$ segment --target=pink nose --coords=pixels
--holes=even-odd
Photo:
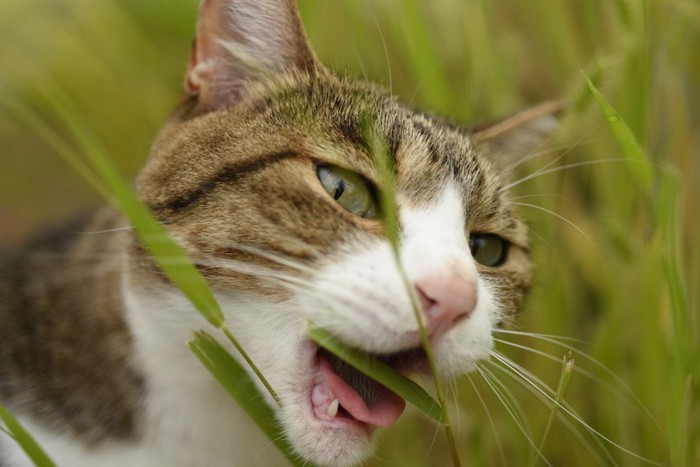
[[[475,308],[477,301],[477,293],[476,284],[472,281],[466,280],[462,277],[453,277],[449,278],[437,276],[432,276],[415,283],[416,292],[426,319],[426,325],[428,333],[431,337],[437,337],[444,334],[460,322],[468,318]]]

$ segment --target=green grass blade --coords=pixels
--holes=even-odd
[[[399,26],[402,32],[401,40],[405,45],[405,49],[408,54],[412,72],[417,78],[417,82],[431,84],[420,87],[420,92],[425,95],[426,101],[430,102],[439,110],[447,113],[455,110],[455,102],[450,91],[449,82],[445,73],[445,69],[439,57],[434,35],[429,29],[422,11],[423,2],[416,0],[406,0],[402,5],[403,20]]]
[[[278,406],[282,406],[281,400],[275,391],[249,356],[244,350],[242,346],[226,325],[223,325],[222,331],[246,361],[276,402]]]
[[[680,359],[686,362],[690,361],[691,352],[689,347],[692,342],[691,334],[692,326],[690,316],[690,309],[686,293],[687,289],[683,283],[681,266],[679,260],[677,240],[678,220],[677,196],[680,189],[678,177],[674,170],[664,166],[661,172],[661,180],[657,206],[657,216],[659,223],[663,269],[669,292],[674,329],[673,349],[678,353]]]
[[[443,412],[443,417],[441,421],[445,430],[452,456],[453,466],[459,467],[461,463],[455,438],[450,420],[443,388],[437,370],[430,340],[425,326],[424,317],[413,287],[401,263],[399,229],[399,221],[394,176],[395,170],[393,156],[390,152],[384,139],[379,133],[376,120],[368,119],[364,123],[364,132],[377,173],[380,203],[384,232],[391,246],[396,266],[404,287],[410,299],[413,313],[416,320],[421,341],[431,373],[439,404]]]
[[[670,419],[669,440],[673,465],[687,465],[691,440],[691,417],[696,405],[691,390],[692,373],[695,352],[692,336],[693,325],[686,287],[683,280],[682,268],[680,264],[677,243],[679,217],[678,219],[677,199],[679,188],[679,178],[672,169],[665,166],[661,172],[661,180],[657,206],[657,216],[659,222],[661,249],[661,262],[670,300],[671,316],[674,331],[666,340],[671,359],[669,372],[672,397],[668,398]]]
[[[326,331],[310,323],[306,327],[306,334],[319,345],[363,373],[382,384],[439,423],[444,423],[444,412],[440,405],[423,389],[413,381],[402,375],[386,364],[358,350],[346,346],[339,341]]]
[[[223,313],[204,279],[186,255],[180,246],[175,243],[146,207],[141,203],[125,180],[121,177],[99,142],[93,137],[91,132],[77,116],[78,112],[73,109],[68,99],[57,86],[53,85],[42,90],[45,98],[70,129],[83,148],[84,155],[112,194],[118,208],[129,220],[141,240],[159,266],[168,277],[183,293],[207,320],[216,327],[221,327],[224,323]]]
[[[384,233],[391,247],[395,258],[400,258],[399,243],[400,245],[398,211],[396,207],[396,197],[395,182],[393,162],[390,155],[387,152],[386,146],[381,138],[377,133],[371,120],[368,120],[363,123],[365,137],[368,141],[379,183],[379,190],[378,190],[380,213],[384,229]]]
[[[81,144],[86,158],[105,186],[105,190],[110,199],[129,221],[154,260],[172,282],[176,285],[207,321],[224,332],[233,343],[254,372],[279,405],[279,398],[252,360],[225,325],[223,313],[211,290],[203,277],[180,246],[171,238],[145,205],[141,202],[128,184],[117,171],[105,150],[78,116],[79,112],[73,107],[69,99],[57,85],[51,84],[41,90],[47,101],[70,129]],[[73,154],[61,151],[68,147],[59,137],[46,141],[64,156]],[[83,163],[78,156],[77,162]]]
[[[636,138],[632,131],[619,114],[605,98],[601,94],[587,75],[583,73],[585,79],[591,92],[606,118],[616,138],[622,149],[624,157],[629,161],[629,167],[635,177],[647,193],[651,193],[654,177],[649,157]]]
[[[101,195],[106,199],[110,199],[111,195],[100,179],[80,157],[61,137],[22,102],[5,89],[0,82],[0,96],[3,102],[21,122],[47,143],[58,154],[87,182]]]
[[[18,444],[37,467],[55,467],[55,464],[31,436],[22,426],[16,418],[11,414],[7,408],[0,404],[0,419],[4,423],[5,427],[0,426],[0,431],[4,432],[16,441]]]
[[[571,350],[563,358],[562,370],[559,381],[555,398],[555,402],[552,407],[543,436],[538,449],[540,453],[542,453],[550,432],[562,400],[567,388],[572,374],[574,370],[574,361]],[[529,465],[534,466],[536,463],[538,458],[534,458],[532,463]]]
[[[210,335],[203,331],[195,333],[193,337],[187,344],[190,349],[202,363],[238,403],[285,456],[291,464],[296,466],[311,465],[307,462],[301,462],[295,455],[277,422],[273,411],[266,402],[252,379],[241,365]]]

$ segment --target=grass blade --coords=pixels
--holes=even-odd
[[[681,265],[679,263],[678,244],[678,216],[677,197],[680,189],[678,175],[670,167],[663,167],[661,174],[661,180],[657,206],[657,216],[659,224],[663,270],[669,292],[674,329],[674,337],[672,347],[678,355],[679,361],[684,361],[684,369],[688,368],[685,363],[690,361],[692,353],[690,349],[692,325],[690,317],[690,309],[683,280]]]
[[[0,419],[4,423],[5,427],[0,426],[0,431],[2,431],[15,440],[18,444],[37,467],[55,467],[54,463],[31,436],[22,426],[16,418],[11,414],[7,408],[0,404]]]
[[[112,163],[106,151],[79,117],[79,113],[59,86],[50,82],[41,91],[47,102],[72,132],[83,148],[84,156],[89,164],[85,164],[80,156],[76,155],[65,142],[52,131],[26,107],[15,103],[14,107],[20,110],[24,121],[50,144],[56,151],[82,174],[97,174],[97,179],[87,177],[88,181],[103,195],[118,208],[128,220],[156,263],[177,288],[181,291],[207,321],[224,332],[279,405],[279,398],[268,382],[225,324],[223,313],[211,290],[203,277],[180,246],[172,239],[146,206],[141,202],[128,184],[121,176]]]
[[[168,235],[162,226],[139,200],[111,162],[106,152],[82,121],[77,117],[78,113],[72,107],[68,99],[56,84],[42,89],[44,97],[66,124],[83,147],[84,155],[112,194],[119,209],[129,220],[144,245],[166,275],[174,283],[209,322],[216,327],[221,327],[224,323],[223,313],[204,279],[180,247]]]
[[[439,404],[415,382],[402,375],[386,364],[358,350],[346,346],[336,339],[326,331],[310,323],[306,327],[306,334],[320,346],[332,353],[347,363],[385,386],[433,419],[440,423],[444,423],[444,412]]]
[[[278,406],[282,406],[280,398],[262,373],[254,363],[247,353],[226,325],[223,325],[222,331],[246,361],[276,402]]]
[[[48,125],[37,116],[26,104],[15,97],[0,83],[0,96],[3,102],[24,125],[31,130],[51,147],[57,153],[94,189],[102,196],[106,199],[111,199],[111,195],[100,179],[72,148]]]
[[[670,384],[673,397],[668,397],[670,418],[669,441],[673,465],[686,465],[689,454],[691,418],[696,404],[692,394],[692,373],[695,351],[692,334],[693,324],[678,252],[678,215],[677,198],[680,187],[678,177],[674,171],[668,167],[663,167],[657,206],[657,216],[659,220],[659,228],[661,248],[661,262],[670,302],[672,329],[671,337],[667,339],[667,346],[671,359],[669,367]]]
[[[276,420],[273,410],[268,406],[254,382],[243,367],[209,334],[199,330],[187,344],[190,349],[201,362],[230,394],[285,456],[291,464],[296,466],[311,465],[307,462],[303,463],[294,455],[293,451]]]
[[[571,350],[564,356],[562,369],[553,406],[538,450],[542,453],[555,418],[572,374],[574,369],[574,361]],[[536,457],[530,466],[534,466],[536,463],[537,458]]]
[[[399,230],[399,220],[394,177],[395,170],[393,156],[390,152],[384,139],[379,133],[376,119],[367,119],[364,123],[364,131],[372,159],[377,170],[381,212],[385,234],[391,246],[396,266],[404,287],[410,299],[413,313],[417,323],[422,346],[425,352],[433,380],[439,404],[443,412],[443,417],[441,421],[444,427],[452,456],[453,466],[459,467],[461,462],[446,403],[444,390],[438,374],[428,334],[425,326],[423,313],[417,299],[414,286],[410,282],[401,262]]]
[[[455,112],[455,104],[444,67],[439,58],[434,35],[429,29],[422,11],[423,2],[416,0],[410,0],[402,3],[403,18],[399,25],[401,32],[401,41],[406,44],[405,47],[411,68],[411,72],[417,77],[417,82],[431,83],[431,85],[421,87],[421,93],[425,94],[426,101],[430,102],[439,110],[446,112]]]
[[[601,94],[586,74],[582,72],[590,90],[606,118],[615,136],[623,151],[623,154],[629,162],[629,166],[634,176],[646,191],[647,193],[651,193],[654,177],[649,158],[632,131],[619,114],[605,98]]]

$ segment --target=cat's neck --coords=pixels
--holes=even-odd
[[[18,255],[15,277],[30,279],[36,297],[24,312],[5,315],[0,307],[5,331],[13,331],[13,344],[29,358],[17,367],[3,360],[1,370],[16,373],[14,386],[0,385],[3,397],[20,416],[21,421],[59,465],[116,467],[125,465],[218,466],[237,461],[237,465],[285,465],[276,449],[266,447],[269,443],[257,427],[188,349],[185,343],[193,330],[208,326],[184,297],[164,281],[151,274],[140,274],[137,281],[131,273],[135,264],[133,235],[122,218],[111,209],[105,209],[60,234],[31,245],[33,251],[27,255]],[[24,466],[28,460],[15,444],[0,441],[0,449],[11,466]],[[50,421],[58,416],[71,430],[52,431]],[[20,319],[31,321],[31,326],[23,325]]]
[[[145,294],[145,288],[133,288],[126,277],[123,286],[127,317],[134,336],[133,358],[147,378],[140,446],[144,447],[144,456],[158,452],[158,461],[161,465],[212,466],[228,465],[234,458],[237,465],[285,465],[276,449],[267,447],[269,443],[261,432],[232,398],[192,354],[184,342],[191,337],[191,328],[208,326],[182,295],[167,287],[159,286]],[[172,445],[188,447],[173,454]]]

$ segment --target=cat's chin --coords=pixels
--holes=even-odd
[[[355,380],[359,374],[352,370],[342,369],[344,363],[336,361],[328,361],[333,358],[324,352],[315,350],[309,359],[310,378],[298,386],[294,399],[295,403],[289,405],[282,412],[281,417],[288,439],[301,456],[318,464],[333,466],[347,466],[357,464],[370,455],[373,449],[373,433],[376,428],[390,426],[399,418],[405,407],[405,401],[395,394],[372,380],[361,382]],[[359,383],[362,387],[355,390]]]

